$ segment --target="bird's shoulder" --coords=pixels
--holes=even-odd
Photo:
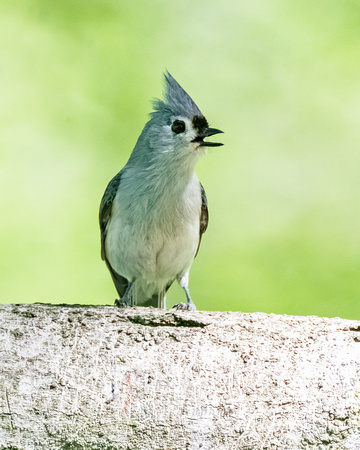
[[[116,195],[120,182],[122,174],[122,170],[114,176],[108,184],[103,195],[100,206],[100,211],[105,208],[110,204],[111,204]]]

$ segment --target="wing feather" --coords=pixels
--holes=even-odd
[[[99,220],[101,235],[101,257],[105,262],[109,270],[116,288],[121,299],[126,291],[128,284],[128,280],[117,273],[111,266],[106,254],[106,248],[105,244],[106,240],[108,224],[111,217],[112,213],[113,202],[117,193],[119,186],[121,178],[121,171],[109,182],[104,194],[100,205],[99,216]]]
[[[201,204],[200,221],[199,241],[195,257],[196,257],[198,253],[200,246],[202,236],[205,232],[208,226],[209,216],[207,199],[206,194],[204,188],[200,182],[201,193],[202,205]]]
[[[113,202],[117,192],[120,183],[121,175],[120,171],[109,183],[106,189],[100,204],[99,217],[99,222],[101,234],[101,257],[104,261],[106,257],[105,244],[107,229],[108,224],[111,217],[112,211]]]

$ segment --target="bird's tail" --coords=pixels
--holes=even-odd
[[[137,283],[135,279],[131,284],[126,278],[118,274],[111,266],[106,258],[105,261],[109,270],[113,281],[119,296],[119,304],[121,304],[121,300],[125,295],[130,297],[126,303],[130,306],[158,307],[156,308],[166,309],[166,293],[174,281],[172,281],[167,284],[164,289],[154,293],[146,293],[142,286]],[[129,287],[129,293],[127,291]]]
[[[147,307],[151,306],[163,309],[166,309],[166,293],[169,288],[172,285],[173,281],[171,281],[162,289],[158,292],[152,293],[149,297],[140,287],[135,285],[134,296],[135,294],[135,300],[134,304],[138,306],[143,306]]]
[[[121,299],[124,295],[128,287],[129,283],[129,281],[124,277],[123,277],[116,272],[111,266],[106,257],[105,261],[108,268],[117,291],[120,298]]]

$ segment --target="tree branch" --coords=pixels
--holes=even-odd
[[[121,309],[107,306],[34,305],[0,305],[0,448],[33,449],[37,448],[62,449],[203,449],[318,448],[322,445],[338,449],[360,449],[359,409],[360,403],[360,322],[333,318],[303,317],[223,312],[181,312],[142,308]]]

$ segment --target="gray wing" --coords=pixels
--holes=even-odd
[[[196,257],[198,253],[203,233],[205,233],[206,230],[208,226],[209,216],[207,199],[206,194],[204,188],[200,182],[201,194],[202,202],[200,216],[200,226],[199,241],[197,249],[195,256]]]
[[[107,226],[111,216],[112,212],[113,201],[116,195],[120,183],[121,175],[120,171],[109,183],[106,189],[100,204],[99,217],[99,222],[101,234],[101,256],[102,260],[106,260],[105,243],[107,230]]]
[[[106,254],[105,241],[106,241],[107,229],[108,224],[111,217],[112,211],[113,202],[117,192],[120,183],[121,175],[120,171],[109,183],[106,189],[100,205],[99,216],[99,220],[101,235],[101,257],[105,262],[110,272],[111,276],[120,298],[122,298],[126,291],[128,284],[128,280],[124,277],[118,274],[111,266]]]

